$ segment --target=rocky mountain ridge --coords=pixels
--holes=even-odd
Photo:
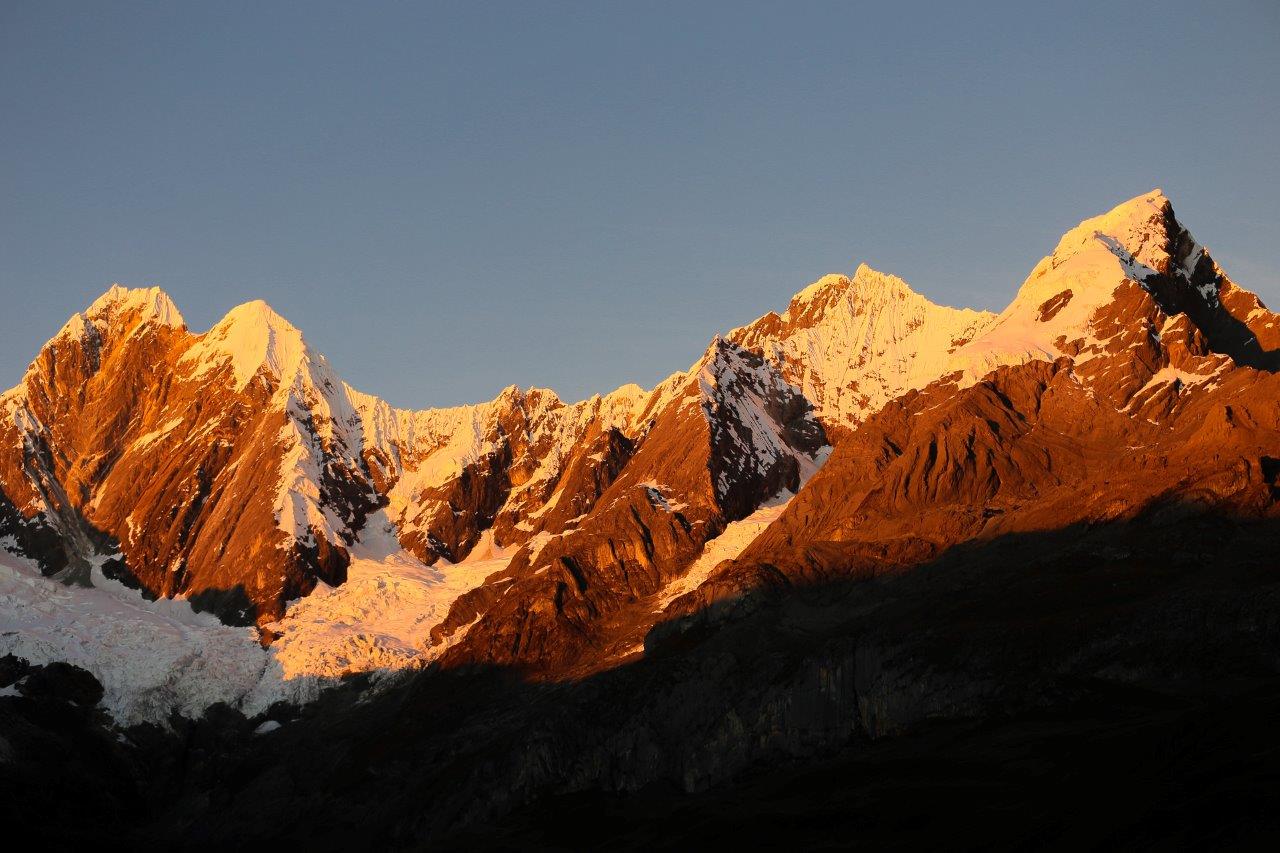
[[[1277,834],[1266,783],[1280,766],[1265,746],[1279,705],[1280,591],[1273,550],[1280,519],[1280,319],[1227,277],[1156,191],[1072,228],[999,315],[940,308],[869,268],[808,287],[785,310],[715,339],[693,366],[648,391],[633,387],[571,405],[544,391],[508,389],[488,404],[422,412],[400,411],[346,386],[288,323],[260,304],[244,305],[204,336],[192,334],[162,292],[113,289],[55,336],[5,402],[0,445],[0,799],[14,818],[68,844],[109,837],[164,848],[308,843],[316,849],[553,846],[694,843],[828,843],[836,826],[856,839],[955,845],[977,821],[984,846],[1129,847],[1156,839],[1172,846],[1249,846]],[[49,803],[77,803],[70,819]]]
[[[816,543],[854,539],[909,561],[1014,523],[1021,505],[1051,506],[1041,495],[1066,486],[1060,468],[1078,464],[1090,429],[1106,437],[1096,455],[1121,447],[1165,447],[1145,430],[1167,426],[1193,398],[1217,399],[1274,367],[1280,330],[1257,298],[1233,284],[1177,220],[1167,199],[1155,190],[1069,230],[1001,314],[938,307],[897,279],[861,265],[852,277],[827,276],[795,295],[787,309],[716,338],[696,364],[647,391],[632,385],[570,405],[548,390],[509,388],[488,404],[422,411],[400,410],[346,385],[294,327],[260,301],[237,307],[205,334],[190,333],[177,307],[160,291],[113,288],[53,337],[3,403],[0,444],[0,538],[61,580],[88,584],[92,566],[153,596],[181,596],[235,624],[257,624],[264,644],[288,630],[289,602],[343,585],[375,515],[402,552],[377,555],[427,587],[479,553],[487,577],[442,587],[421,659],[511,665],[549,673],[590,672],[639,654],[654,624],[771,583],[783,548],[805,566]],[[799,496],[738,560],[722,563],[690,590],[684,574],[724,531],[799,491]],[[352,617],[350,666],[360,670],[360,647],[383,642]],[[803,490],[826,457],[828,442],[839,445],[832,462]],[[1048,430],[1059,444],[1035,444]]]
[[[981,335],[955,352],[956,371],[885,406],[839,444],[825,468],[738,560],[722,563],[699,590],[673,605],[672,613],[713,613],[715,603],[784,587],[908,569],[959,546],[1070,526],[1111,524],[1153,513],[1171,519],[1212,512],[1243,519],[1267,519],[1277,514],[1275,482],[1280,435],[1276,334],[1280,318],[1231,281],[1176,220],[1167,199],[1155,192],[1074,228],[1033,271],[1012,304]]]
[[[67,323],[42,350],[18,387],[4,394],[3,524],[15,550],[39,561],[45,571],[73,583],[88,583],[88,563],[99,554],[113,557],[107,570],[157,596],[185,595],[232,620],[263,621],[281,616],[285,604],[320,583],[341,584],[351,549],[371,511],[385,506],[404,549],[426,564],[462,560],[488,531],[500,548],[555,534],[584,517],[655,425],[693,411],[716,428],[703,434],[741,456],[717,460],[716,482],[707,499],[743,515],[785,484],[798,488],[799,454],[810,460],[825,441],[795,393],[766,377],[749,402],[725,395],[749,356],[718,340],[690,371],[674,375],[649,393],[634,386],[568,406],[547,390],[509,388],[488,404],[417,412],[399,410],[344,384],[294,327],[260,301],[237,307],[203,336],[189,333],[176,306],[159,289],[129,290],[116,286]]]

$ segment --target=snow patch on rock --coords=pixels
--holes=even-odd
[[[715,567],[726,560],[736,559],[766,528],[779,518],[794,495],[788,491],[783,492],[762,504],[755,512],[745,518],[729,523],[720,535],[705,544],[701,553],[682,576],[672,581],[663,591],[657,605],[659,612],[677,598],[696,589],[709,578]]]

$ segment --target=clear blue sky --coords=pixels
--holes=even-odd
[[[111,282],[165,287],[198,331],[240,302],[263,297],[294,322],[352,384],[402,405],[427,406],[488,399],[506,384],[550,386],[571,400],[633,380],[646,386],[693,361],[711,336],[785,304],[789,295],[827,271],[850,272],[859,260],[900,275],[935,301],[998,309],[1065,228],[1122,200],[1160,185],[1184,220],[1238,281],[1280,305],[1280,2],[1044,4],[548,3],[4,2],[0,3],[0,381],[14,384],[40,344]]]

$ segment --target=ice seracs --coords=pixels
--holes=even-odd
[[[428,567],[399,545],[395,528],[381,511],[371,516],[354,547],[347,580],[338,587],[322,585],[310,595],[291,603],[283,618],[265,627],[276,637],[269,651],[280,666],[284,681],[309,680],[314,690],[328,680],[357,672],[392,671],[421,665],[441,653],[446,644],[433,642],[431,631],[445,618],[452,601],[507,565],[515,550],[494,547],[491,539],[460,564],[441,562]],[[289,691],[298,693],[301,685],[292,685]]]
[[[36,665],[63,660],[91,672],[104,687],[103,706],[118,724],[167,723],[172,712],[196,718],[209,706],[220,701],[254,716],[278,701],[306,701],[346,674],[375,671],[387,674],[424,663],[445,647],[431,642],[430,630],[442,620],[452,600],[507,564],[512,552],[489,549],[461,565],[425,566],[400,548],[384,515],[378,514],[361,534],[348,581],[339,587],[320,586],[312,595],[291,603],[285,617],[267,627],[279,637],[269,648],[262,648],[255,630],[222,625],[212,614],[195,612],[187,600],[148,599],[101,573],[102,557],[95,559],[90,587],[69,587],[42,575],[34,565],[0,546],[0,655],[13,654]]]
[[[216,702],[239,704],[259,687],[271,658],[258,645],[253,630],[222,625],[213,615],[195,613],[187,602],[167,599],[150,600],[101,574],[101,559],[95,560],[92,587],[69,587],[43,576],[33,564],[0,547],[0,654],[12,654],[36,664],[62,660],[90,671],[104,687],[103,705],[118,723],[165,722],[173,711],[195,717]]]

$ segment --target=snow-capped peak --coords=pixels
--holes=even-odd
[[[264,368],[283,382],[290,380],[308,363],[316,360],[304,340],[301,332],[262,300],[254,300],[233,308],[184,355],[183,362],[194,364],[196,376],[228,363],[234,374],[237,389],[242,389]]]
[[[866,263],[860,263],[851,277],[841,274],[827,274],[797,293],[792,299],[780,319],[787,324],[812,324],[820,321],[825,313],[845,300],[861,304],[900,301],[911,299],[926,301],[901,278],[875,270]]]
[[[158,287],[140,288],[127,288],[117,283],[112,285],[105,293],[92,303],[85,313],[91,317],[102,317],[121,314],[131,311],[138,311],[142,320],[154,320],[165,325],[176,327],[184,325],[183,317],[175,304],[167,294]]]
[[[1081,251],[1086,251],[1100,242],[1123,260],[1131,259],[1151,270],[1166,271],[1168,266],[1170,229],[1174,226],[1171,203],[1159,188],[1120,204],[1104,214],[1085,220],[1064,235],[1050,257],[1060,262]]]
[[[830,273],[821,277],[795,294],[792,298],[789,305],[788,314],[794,309],[800,309],[813,302],[823,300],[835,291],[842,290],[851,283],[849,277],[842,274]],[[863,269],[860,265],[859,270]]]
[[[1111,305],[1126,282],[1146,287],[1157,274],[1177,274],[1188,278],[1205,252],[1176,220],[1170,202],[1157,188],[1084,221],[1064,234],[1052,254],[1040,260],[1019,290],[1015,298],[985,333],[957,353],[957,365],[972,382],[996,366],[1034,359],[1053,360],[1066,354],[1080,363],[1106,351],[1107,333],[1093,327],[1100,311]],[[1216,285],[1209,284],[1200,294],[1211,306],[1216,303]]]
[[[132,316],[136,325],[151,322],[174,328],[182,328],[186,323],[177,307],[167,294],[158,287],[142,288],[128,288],[118,284],[113,284],[83,312],[73,315],[55,336],[54,340],[68,334],[81,335],[88,326],[92,325],[102,330],[108,326]]]
[[[849,427],[906,390],[923,386],[947,371],[951,352],[986,328],[994,318],[993,313],[939,306],[912,290],[901,278],[877,271],[865,264],[860,264],[852,277],[828,274],[796,295],[783,315],[770,314],[729,334],[729,339],[762,356],[813,402],[827,427]]]

